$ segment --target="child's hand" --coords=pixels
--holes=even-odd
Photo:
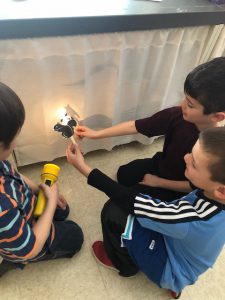
[[[84,158],[77,144],[70,143],[67,147],[66,151],[67,161],[71,164],[86,177],[88,176],[92,169],[85,163]]]
[[[141,184],[153,187],[158,187],[160,186],[161,178],[155,175],[149,174],[145,174],[143,178],[142,182],[139,183]]]
[[[72,164],[75,168],[79,169],[84,163],[84,159],[82,154],[78,146],[78,145],[71,143],[67,146],[66,152],[67,160],[70,164]]]
[[[64,210],[65,210],[67,206],[67,202],[65,198],[62,194],[59,194],[58,203],[57,201],[57,206]]]
[[[74,131],[77,136],[81,139],[81,138],[86,137],[93,139],[97,139],[98,137],[98,131],[93,130],[85,126],[84,126],[79,125],[75,127]]]
[[[57,184],[55,183],[50,187],[47,185],[43,183],[42,182],[39,186],[39,187],[43,192],[45,195],[46,199],[56,206],[59,198],[59,193]]]

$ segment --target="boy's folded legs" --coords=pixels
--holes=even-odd
[[[72,221],[68,220],[64,221],[54,221],[55,233],[55,238],[48,252],[48,253],[39,259],[38,261],[48,260],[60,258],[70,258],[74,256],[81,249],[84,239],[83,233],[79,225]]]
[[[166,201],[172,201],[180,198],[186,195],[188,193],[184,193],[166,189],[157,187],[153,187],[145,185],[139,184],[143,179],[144,175],[149,173],[157,175],[158,170],[157,163],[159,155],[157,152],[152,158],[142,159],[138,159],[131,162],[125,165],[120,166],[117,172],[117,179],[119,183],[125,186],[131,187],[132,186],[137,192],[149,195],[154,198]]]
[[[52,218],[56,221],[64,221],[68,216],[70,212],[70,209],[68,203],[65,209],[65,210],[59,207],[58,206],[55,211],[54,218]]]
[[[105,251],[108,257],[112,263],[115,268],[119,271],[119,275],[123,277],[130,277],[135,275],[139,270],[130,257],[128,252],[126,248],[121,246],[121,235],[124,231],[126,224],[127,218],[127,214],[118,208],[112,201],[113,200],[108,200],[102,209],[101,218],[103,237],[104,243],[103,241]]]
[[[121,247],[121,236],[125,229],[127,221],[127,214],[118,207],[112,200],[108,200],[104,206],[102,210],[101,217],[103,237],[103,245],[107,256],[112,263],[111,269],[114,266],[118,271],[120,276],[125,277],[131,277],[138,273],[139,269],[142,269],[142,257],[138,264],[135,263],[134,258],[132,259],[128,251],[127,247]],[[148,275],[156,284],[159,284],[161,273],[164,268],[166,259],[165,248],[165,244],[162,235],[156,232],[146,229],[146,232],[149,232],[149,238],[147,233],[145,244],[149,244],[151,240],[157,241],[157,246],[152,250],[152,254],[149,261],[147,263],[152,266],[151,271]],[[96,257],[102,264],[106,266],[109,262],[104,263],[104,260],[96,256],[103,251],[99,251],[100,246],[95,243],[92,247],[98,248],[98,253],[94,253]],[[126,242],[130,242],[129,240]]]
[[[80,250],[84,240],[83,233],[79,225],[72,221],[68,220],[63,222],[59,221],[54,221],[55,231],[55,238],[51,247],[50,251],[53,255],[52,259],[67,257],[65,258],[70,258],[74,255]]]
[[[137,184],[142,181],[143,178],[146,173],[149,173],[154,171],[155,164],[154,159],[150,158],[146,158],[148,159],[139,159],[132,161],[125,165],[120,166],[117,172],[117,177],[118,183],[119,183],[125,186],[133,186]]]

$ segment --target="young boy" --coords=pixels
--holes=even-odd
[[[141,269],[147,277],[161,287],[173,291],[177,297],[184,287],[194,283],[202,273],[214,264],[225,243],[225,146],[225,127],[210,128],[202,132],[191,153],[185,155],[184,159],[186,164],[185,176],[197,188],[189,194],[182,198],[169,203],[134,191],[134,189],[120,185],[112,180],[97,169],[93,169],[86,164],[77,146],[69,145],[67,149],[67,158],[70,163],[88,178],[88,184],[106,193],[110,198],[102,210],[102,227],[104,244],[99,240],[92,245],[94,255],[99,262],[107,267],[116,269],[121,276],[127,277],[135,275]]]
[[[3,258],[3,261],[0,265],[0,277],[7,271],[16,267],[24,268],[25,263],[43,260],[52,259],[63,257],[71,257],[80,250],[83,242],[83,234],[81,228],[74,222],[65,219],[69,213],[68,206],[63,196],[59,195],[58,189],[55,183],[51,188],[41,183],[40,187],[44,192],[47,200],[46,207],[42,215],[35,221],[33,214],[37,198],[38,188],[33,182],[17,173],[7,159],[12,152],[16,145],[16,141],[25,119],[25,113],[23,105],[19,98],[9,87],[0,82],[0,254]]]
[[[122,123],[106,129],[95,131],[83,126],[76,127],[75,132],[79,137],[86,137],[94,139],[140,133],[149,137],[165,135],[165,139],[163,151],[155,154],[152,158],[142,159],[138,159],[120,167],[117,174],[118,182],[126,186],[132,186],[137,185],[137,191],[147,193],[162,200],[168,200],[178,198],[182,196],[191,190],[188,182],[184,176],[185,164],[183,158],[185,154],[190,152],[198,137],[199,132],[207,128],[214,127],[225,118],[225,57],[219,57],[209,62],[202,64],[189,73],[184,83],[184,88],[185,98],[182,102],[181,107],[172,107],[161,111],[148,118]]]

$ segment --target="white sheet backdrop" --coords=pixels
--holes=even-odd
[[[24,165],[41,161],[50,161],[65,154],[66,142],[59,133],[53,131],[54,124],[58,121],[57,112],[58,108],[68,104],[77,110],[83,123],[93,128],[104,128],[123,121],[149,116],[159,110],[179,103],[183,96],[183,83],[187,74],[194,66],[214,56],[219,56],[224,50],[224,40],[220,47],[216,49],[219,38],[224,38],[224,26],[200,27],[105,34],[12,40],[0,40],[0,80],[12,87],[21,98],[25,106],[26,112],[26,121],[21,133],[15,153],[18,166]],[[97,149],[105,149],[109,150],[116,145],[136,140],[146,144],[152,142],[139,135],[120,137],[93,141],[84,139],[82,149],[87,152]]]

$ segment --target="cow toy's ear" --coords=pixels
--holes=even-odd
[[[68,121],[67,125],[69,125],[71,127],[76,127],[77,125],[77,121],[73,119],[72,119]]]
[[[54,126],[54,130],[60,132],[64,131],[63,130],[63,126],[64,127],[62,124],[58,123]]]

